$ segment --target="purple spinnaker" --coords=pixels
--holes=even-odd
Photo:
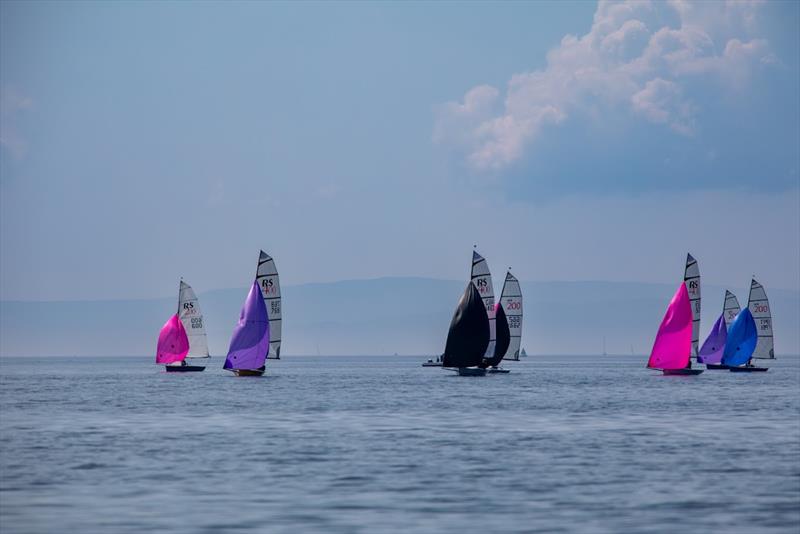
[[[717,364],[721,363],[727,337],[727,327],[723,313],[717,320],[708,336],[704,342],[698,354],[698,363],[711,364]]]
[[[269,319],[260,288],[255,280],[241,311],[239,322],[235,328],[232,337],[227,357],[223,367],[230,370],[237,369],[255,370],[264,366],[269,347]]]

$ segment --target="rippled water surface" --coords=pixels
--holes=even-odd
[[[697,377],[664,377],[643,369],[643,357],[533,357],[508,365],[512,374],[462,379],[440,369],[420,367],[420,357],[291,357],[269,364],[265,378],[235,378],[222,371],[217,357],[203,374],[169,375],[143,358],[0,358],[0,529],[3,533],[24,532],[365,532],[777,532],[797,532],[800,527],[800,359],[792,356],[776,361],[768,373],[744,374],[710,370]]]

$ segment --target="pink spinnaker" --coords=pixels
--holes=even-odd
[[[177,314],[174,314],[165,324],[160,331],[157,348],[156,364],[167,364],[177,362],[184,360],[189,350],[189,342],[188,337],[182,323]]]
[[[685,283],[681,283],[677,291],[671,300],[658,331],[648,363],[648,368],[661,369],[681,369],[687,367],[690,358],[692,339],[692,312],[688,292]]]

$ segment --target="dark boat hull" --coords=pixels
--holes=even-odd
[[[459,376],[486,376],[486,369],[476,368],[458,368],[457,370]]]
[[[499,368],[493,369],[494,368],[489,368],[488,370],[487,368],[487,373],[494,374],[506,374],[510,373],[510,370],[506,369]]]
[[[186,365],[184,366],[165,366],[166,372],[182,373],[187,372],[202,372],[205,368],[205,366]]]
[[[257,369],[253,370],[249,369],[235,369],[231,371],[238,376],[243,377],[251,376],[252,377],[258,377],[263,376],[265,369]]]
[[[728,369],[732,372],[738,372],[736,373],[743,372],[766,372],[769,368],[762,367],[748,366],[743,366],[741,367],[731,367]]]
[[[671,376],[688,376],[699,375],[705,370],[703,369],[683,368],[681,369],[663,369],[662,371],[664,375]]]
[[[425,362],[421,364],[424,367],[441,367],[443,363],[439,362]]]
[[[726,370],[730,367],[724,364],[705,364],[707,370]]]

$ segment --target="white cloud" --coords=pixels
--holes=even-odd
[[[467,92],[462,102],[449,102],[438,109],[433,141],[462,150],[469,165],[477,171],[500,170],[519,160],[543,131],[572,117],[591,113],[599,107],[606,113],[625,111],[652,123],[666,126],[682,136],[696,133],[698,106],[688,97],[687,84],[705,84],[718,91],[745,83],[756,65],[776,62],[765,39],[755,36],[760,2],[718,2],[692,3],[674,0],[666,4],[646,2],[599,2],[590,31],[582,36],[566,35],[558,46],[548,52],[546,67],[542,70],[513,75],[508,83],[505,99],[500,106],[498,89],[483,84]]]

